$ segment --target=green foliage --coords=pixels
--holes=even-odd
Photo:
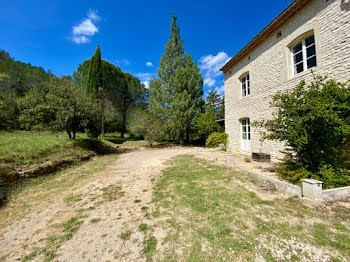
[[[215,132],[211,134],[206,141],[206,146],[211,148],[215,148],[219,146],[220,144],[224,144],[226,147],[227,141],[228,143],[228,138],[227,134],[223,132],[224,133],[221,133]]]
[[[86,60],[81,64],[80,64],[75,72],[73,72],[73,81],[79,86],[85,88],[87,88],[88,79],[89,75],[89,68],[91,63],[91,59],[87,60]],[[103,65],[103,60],[102,62],[102,67]]]
[[[96,117],[99,113],[99,108],[92,96],[88,94],[85,90],[75,85],[70,77],[63,77],[58,84],[51,88],[47,95],[47,102],[51,110],[55,112],[55,116],[52,120],[52,128],[57,131],[64,130],[71,138],[71,132],[73,139],[75,139],[75,135],[79,130],[83,130],[91,121],[95,122]]]
[[[65,131],[69,136],[75,138],[75,134],[87,127],[94,126],[98,123],[98,117],[100,113],[99,108],[92,95],[88,94],[87,91],[75,85],[70,77],[63,77],[60,79],[53,79],[50,84],[48,93],[39,88],[34,88],[29,91],[27,95],[18,100],[18,106],[20,111],[19,120],[21,127],[27,130],[37,130],[50,129],[56,131]]]
[[[18,109],[15,97],[11,92],[2,92],[4,93],[0,93],[0,130],[3,129],[9,129],[18,127],[18,117],[17,112],[18,114]]]
[[[223,119],[225,115],[224,114],[224,97],[220,97],[220,96],[217,91],[213,90],[209,91],[208,95],[205,100],[205,109],[207,112],[211,111],[215,113],[215,120],[222,119]]]
[[[340,83],[320,77],[316,77],[312,83],[308,85],[303,81],[295,88],[291,90],[277,93],[274,97],[271,104],[276,110],[271,120],[265,120],[254,124],[265,129],[262,133],[262,138],[281,141],[285,143],[290,149],[286,152],[288,156],[287,160],[288,164],[284,166],[284,176],[293,182],[300,182],[300,178],[311,177],[324,181],[326,187],[331,185],[344,186],[349,184],[349,172],[344,169],[347,165],[349,158],[350,124],[350,83]]]
[[[129,129],[131,133],[135,135],[144,137],[147,141],[151,147],[152,147],[155,142],[157,141],[161,141],[165,136],[161,121],[144,111],[138,110],[133,114],[129,121]]]
[[[142,108],[145,101],[146,90],[144,86],[139,79],[135,77],[128,73],[123,73],[120,80],[119,84],[115,85],[112,91],[114,96],[113,97],[114,105],[121,118],[122,123],[121,128],[121,135],[123,138],[126,131],[126,127],[128,119],[134,110],[140,107]]]
[[[20,113],[18,119],[19,119],[20,127],[26,130],[42,130],[48,127],[54,117],[55,112],[50,107],[47,101],[46,92],[40,88],[35,87],[28,91],[28,92],[25,96],[18,99],[18,107]]]
[[[215,115],[214,111],[209,111],[205,113],[202,113],[198,112],[194,118],[193,121],[194,129],[199,136],[204,141],[208,138],[211,133],[219,131],[220,127],[216,122],[215,119]]]
[[[102,77],[103,89],[100,89],[99,97],[103,99],[104,123],[104,129],[109,132],[120,131],[123,138],[126,129],[126,125],[130,116],[135,109],[145,107],[147,96],[147,92],[143,84],[135,77],[128,73],[124,72],[118,67],[111,63],[105,60],[101,60],[102,70]],[[89,67],[91,63],[91,60],[86,60],[81,64],[73,74],[73,79],[76,84],[83,87],[87,86],[89,71]],[[97,133],[94,135],[99,135],[99,128],[89,127],[89,133]]]
[[[203,81],[198,67],[190,55],[185,53],[184,48],[183,40],[180,35],[180,29],[177,23],[177,17],[173,16],[172,20],[170,37],[165,47],[165,52],[162,56],[160,62],[160,67],[158,70],[159,79],[154,79],[151,84],[151,89],[149,101],[150,106],[150,114],[159,119],[163,124],[164,134],[167,134],[167,138],[171,139],[175,139],[181,143],[189,142],[191,131],[191,124],[196,112],[200,110],[203,105],[202,94]]]
[[[88,78],[87,85],[87,90],[90,92],[94,92],[98,93],[103,86],[102,69],[101,54],[99,45],[98,45],[94,54],[91,60],[91,62],[89,68]]]
[[[31,88],[36,87],[43,89],[46,89],[48,84],[50,80],[53,76],[50,71],[46,71],[41,67],[37,67],[33,66],[29,63],[23,63],[19,61],[12,59],[8,53],[0,49],[0,93],[4,92],[2,91],[11,92],[15,96],[21,97],[27,93]]]
[[[17,103],[17,99],[23,97],[30,89],[36,88],[46,92],[49,84],[52,78],[56,78],[48,71],[46,72],[42,67],[35,67],[12,59],[7,52],[0,50],[0,129],[11,129],[19,127],[18,118],[19,113]]]

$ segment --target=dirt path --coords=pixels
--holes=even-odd
[[[0,229],[0,260],[11,261],[25,260],[30,261],[42,261],[46,259],[57,261],[146,261],[142,254],[142,244],[144,240],[144,236],[138,229],[141,223],[152,224],[149,212],[151,208],[152,189],[164,166],[164,161],[180,154],[196,154],[200,148],[191,148],[175,147],[166,149],[140,150],[120,155],[106,170],[85,180],[64,192],[51,196],[51,202],[43,201],[21,219],[10,225]],[[9,209],[16,208],[15,204]]]

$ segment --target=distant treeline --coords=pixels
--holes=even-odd
[[[101,60],[102,70],[102,85],[97,99],[96,93],[87,89],[87,83],[89,79],[89,68],[91,64],[91,60],[84,61],[73,74],[73,78],[68,76],[58,78],[49,71],[45,71],[42,67],[38,67],[15,60],[6,52],[2,50],[0,54],[0,129],[50,130],[65,131],[73,137],[76,132],[89,130],[92,136],[100,135],[102,123],[105,132],[119,131],[125,134],[127,118],[135,108],[146,108],[147,90],[138,78],[124,72],[119,68],[105,60]]]

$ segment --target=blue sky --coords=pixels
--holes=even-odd
[[[213,89],[223,92],[223,76],[219,69],[229,58],[233,56],[243,47],[293,0],[273,0],[228,1],[224,0],[210,1],[185,1],[181,0],[167,1],[111,1],[21,0],[3,0],[1,6],[0,26],[1,30],[0,39],[0,48],[5,50],[16,59],[49,69],[58,76],[63,75],[71,75],[81,62],[91,57],[98,43],[100,45],[103,58],[119,66],[124,70],[136,75],[146,84],[157,71],[160,57],[164,51],[164,47],[168,39],[172,12],[177,14],[182,36],[184,39],[186,52],[192,55],[200,67],[205,84],[203,89],[207,91]]]

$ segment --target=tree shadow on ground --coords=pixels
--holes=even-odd
[[[127,141],[136,141],[143,140],[143,138],[139,137],[125,137],[123,138],[119,136],[109,135],[107,136],[105,136],[104,139],[115,144],[122,144]]]
[[[97,154],[98,155],[105,155],[117,153],[120,153],[120,149],[119,151],[118,148],[115,148],[106,144],[101,141],[92,139],[78,139],[74,142],[76,146],[89,150]]]

